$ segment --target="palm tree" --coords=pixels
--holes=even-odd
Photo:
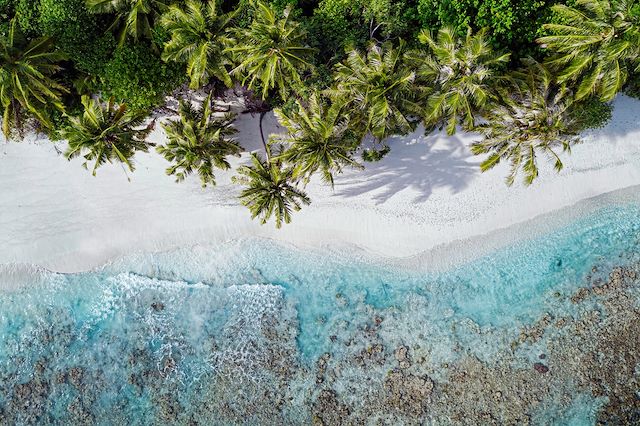
[[[229,169],[230,165],[226,158],[230,155],[239,157],[242,150],[241,146],[230,137],[238,131],[232,125],[235,118],[235,114],[227,114],[222,118],[213,116],[211,96],[210,93],[199,110],[194,108],[190,102],[180,101],[179,112],[180,116],[179,120],[170,121],[163,126],[169,140],[167,144],[156,148],[157,152],[164,156],[167,161],[174,163],[165,171],[169,175],[175,175],[177,183],[181,181],[188,175],[197,170],[203,189],[208,184],[215,185],[214,167],[225,170]]]
[[[292,211],[299,211],[303,205],[310,205],[310,200],[306,193],[295,186],[294,168],[288,167],[283,167],[279,161],[273,159],[264,161],[254,152],[251,157],[252,162],[251,166],[241,166],[238,170],[239,176],[234,177],[234,182],[247,186],[240,194],[241,203],[248,207],[254,220],[258,216],[263,225],[274,215],[277,227],[281,228],[283,222],[290,223]]]
[[[61,95],[67,90],[51,77],[62,68],[56,63],[65,58],[61,52],[55,50],[51,38],[39,38],[28,42],[17,27],[17,20],[13,19],[10,24],[9,32],[6,38],[0,38],[0,104],[2,108],[2,131],[6,138],[9,138],[12,125],[21,130],[21,110],[23,109],[34,116],[46,127],[53,126],[47,111],[51,106],[62,111],[64,108],[61,101]]]
[[[347,112],[355,116],[353,121],[361,120],[363,134],[369,132],[380,142],[389,135],[407,133],[415,128],[415,118],[420,115],[421,109],[419,102],[425,93],[425,88],[416,82],[416,73],[409,63],[404,41],[400,41],[399,46],[394,49],[389,42],[380,46],[372,43],[365,54],[355,50],[350,51],[344,62],[336,65],[336,70],[333,87],[327,92],[334,102],[342,107],[343,114]]]
[[[119,27],[120,29],[118,38],[120,47],[124,44],[127,36],[131,36],[136,42],[142,38],[151,38],[154,18],[167,8],[167,0],[86,0],[87,8],[94,13],[115,13],[116,17],[111,28]]]
[[[312,68],[309,58],[315,50],[305,45],[306,34],[299,24],[290,19],[290,7],[286,8],[280,20],[272,7],[261,2],[257,2],[254,20],[247,29],[235,29],[235,39],[230,41],[230,47],[226,51],[233,54],[239,64],[232,70],[232,75],[243,76],[242,83],[252,90],[261,89],[262,98],[266,99],[271,89],[276,88],[284,99],[292,86],[294,88],[302,85],[300,73]]]
[[[310,98],[307,107],[300,101],[296,102],[297,109],[275,109],[275,114],[281,124],[288,130],[288,134],[274,136],[275,140],[285,142],[288,146],[277,158],[294,167],[294,177],[303,179],[306,184],[315,172],[320,171],[323,180],[333,187],[334,183],[333,174],[342,172],[344,166],[362,167],[352,157],[352,153],[360,142],[360,138],[349,126],[348,120],[341,113],[339,108],[329,106],[321,99],[319,95],[314,93]]]
[[[226,32],[233,18],[234,13],[220,14],[215,0],[210,0],[205,3],[198,0],[187,0],[183,8],[177,4],[171,5],[161,19],[162,24],[172,37],[165,45],[162,59],[166,61],[186,62],[188,74],[191,82],[190,86],[194,89],[205,85],[212,77],[216,77],[229,87],[233,85],[226,66],[230,64],[228,54],[223,50],[227,42]]]
[[[485,116],[487,123],[478,127],[485,139],[472,144],[472,152],[477,155],[488,154],[487,158],[480,164],[483,172],[492,168],[504,160],[510,162],[511,168],[506,181],[508,185],[512,185],[521,168],[524,173],[524,183],[529,186],[539,174],[537,159],[538,152],[544,154],[553,161],[555,169],[559,171],[564,167],[557,151],[570,151],[571,146],[580,141],[577,135],[579,127],[570,114],[570,109],[573,103],[573,96],[564,85],[555,85],[552,73],[544,65],[529,59],[527,68],[514,73],[511,83],[503,89],[501,101],[489,108]]]
[[[570,81],[579,81],[575,99],[582,99],[596,93],[602,101],[610,101],[626,82],[630,69],[639,70],[638,63],[640,56],[640,29],[637,18],[633,18],[632,8],[636,2],[625,0],[576,0],[575,7],[564,5],[555,5],[552,9],[560,19],[561,24],[545,24],[544,28],[554,34],[540,38],[536,41],[556,54],[549,63],[562,69],[556,77],[561,84]]]
[[[125,104],[116,106],[112,97],[104,107],[99,101],[83,95],[82,102],[85,111],[81,116],[69,117],[70,124],[61,130],[60,136],[68,141],[68,148],[65,155],[68,160],[78,156],[83,156],[85,161],[82,165],[86,168],[89,161],[95,162],[91,173],[95,176],[97,168],[106,163],[120,162],[128,167],[130,171],[134,170],[132,159],[136,151],[148,152],[149,147],[155,144],[146,142],[146,138],[153,128],[153,122],[145,128],[138,128],[144,120],[144,116],[138,113],[128,112]]]
[[[472,129],[475,125],[475,114],[485,106],[492,95],[491,84],[495,77],[496,67],[507,62],[510,54],[497,54],[492,50],[485,29],[473,35],[470,28],[464,38],[458,37],[454,29],[449,27],[442,27],[436,35],[424,30],[419,35],[420,42],[428,46],[432,56],[425,58],[425,62],[419,66],[423,77],[432,80],[435,90],[428,100],[424,114],[425,126],[431,127],[445,122],[447,134],[453,135],[460,119],[465,129]]]

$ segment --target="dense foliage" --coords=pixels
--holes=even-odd
[[[245,186],[240,198],[262,222],[274,216],[277,226],[290,221],[290,214],[310,201],[301,189],[316,175],[330,185],[345,168],[362,168],[355,158],[377,162],[394,147],[387,137],[412,131],[422,122],[427,133],[444,128],[449,135],[460,129],[480,134],[471,151],[484,157],[482,171],[504,161],[512,165],[506,181],[511,185],[519,175],[530,185],[541,172],[538,158],[548,158],[558,171],[563,159],[584,129],[603,127],[611,116],[611,101],[620,91],[640,97],[640,0],[69,0],[0,0],[0,103],[4,135],[14,138],[29,118],[52,137],[69,141],[68,157],[82,156],[96,168],[106,162],[120,162],[132,170],[134,152],[149,150],[150,114],[161,107],[166,113],[165,98],[188,82],[191,90],[233,88],[244,91],[247,109],[264,116],[271,108],[287,133],[270,139],[263,134],[264,158],[254,153],[251,164],[239,167],[237,182]],[[233,116],[217,113],[213,94],[200,107],[185,99],[179,104],[178,118],[162,124],[169,141],[156,150],[172,164],[166,171],[180,180],[195,172],[203,185],[214,184],[214,168],[230,168],[226,157],[239,155],[242,149],[233,139]],[[374,145],[361,143],[372,136]]]

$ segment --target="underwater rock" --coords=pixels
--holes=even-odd
[[[152,307],[154,311],[159,312],[164,310],[165,309],[165,305],[161,302],[155,302],[151,304],[151,308]]]
[[[8,424],[17,423],[36,424],[45,411],[50,390],[49,384],[45,381],[37,378],[25,383],[16,385],[13,390],[13,395],[9,401],[7,417],[15,419],[13,422],[9,421]],[[14,421],[20,419],[22,421]]]
[[[80,399],[76,399],[68,405],[67,410],[69,414],[73,420],[73,425],[90,425],[95,424],[95,419],[93,415],[84,407]]]
[[[383,365],[386,359],[384,351],[385,347],[381,344],[377,343],[363,349],[356,354],[353,359],[358,366],[363,367],[370,363],[379,365]]]
[[[549,370],[549,368],[545,365],[543,363],[537,362],[534,365],[534,369],[538,372],[542,374],[547,373]]]
[[[66,383],[67,379],[67,377],[65,373],[63,372],[61,372],[54,375],[53,383],[56,384],[61,384]]]
[[[336,392],[331,389],[325,389],[320,391],[319,395],[313,405],[313,424],[322,425],[334,425],[345,424],[351,413],[351,411],[347,405],[339,401]]]
[[[582,287],[584,288],[581,288],[576,292],[572,295],[570,299],[572,303],[576,304],[581,302],[585,300],[589,295],[591,291],[587,288]]]
[[[395,359],[399,362],[405,361],[409,358],[407,357],[409,348],[406,346],[400,346],[394,351]]]
[[[176,398],[166,394],[157,397],[155,402],[157,403],[159,407],[160,417],[164,423],[169,422],[175,422],[178,418],[180,412],[182,412],[182,408],[180,404]]]
[[[389,371],[383,385],[386,392],[386,403],[390,406],[411,415],[420,415],[426,411],[426,405],[429,401],[434,388],[434,383],[427,375],[419,376],[405,373],[404,371],[397,369]]]
[[[406,346],[401,346],[396,349],[394,353],[396,361],[398,361],[400,369],[406,369],[410,367],[411,363],[408,354],[409,348]]]
[[[84,369],[80,367],[72,367],[68,372],[67,376],[70,384],[79,389],[81,387],[83,378],[84,376]]]

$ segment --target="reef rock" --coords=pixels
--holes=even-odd
[[[386,392],[387,400],[388,405],[411,415],[419,415],[425,412],[426,405],[429,401],[434,388],[434,382],[427,376],[417,376],[412,374],[408,374],[403,371],[398,369],[390,370],[384,382],[384,388]]]

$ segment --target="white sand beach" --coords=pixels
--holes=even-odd
[[[94,178],[76,159],[70,163],[59,153],[65,146],[32,135],[21,142],[0,142],[0,263],[26,263],[64,272],[90,269],[133,251],[155,251],[252,236],[267,237],[303,246],[357,246],[369,252],[388,257],[407,257],[449,243],[495,231],[571,205],[597,195],[640,184],[640,102],[621,95],[616,99],[613,119],[605,128],[586,134],[585,141],[565,157],[565,169],[557,175],[549,165],[531,187],[504,185],[507,164],[481,175],[478,166],[480,159],[471,155],[467,146],[478,136],[461,133],[451,138],[439,133],[424,137],[422,129],[409,136],[389,139],[392,152],[379,163],[367,163],[364,171],[350,170],[336,178],[335,190],[313,181],[306,187],[313,204],[296,213],[291,224],[278,231],[273,224],[260,225],[236,199],[239,187],[229,182],[235,171],[217,172],[217,187],[201,189],[196,176],[178,184],[163,172],[168,163],[155,152],[136,155],[136,170],[128,179],[120,165],[105,165]],[[237,122],[239,140],[247,151],[261,149],[257,116],[242,115]],[[273,116],[265,117],[266,130],[273,133],[280,131]],[[158,125],[152,136],[154,142],[162,142],[163,131]],[[232,160],[232,167],[249,160],[246,152],[241,158]]]

